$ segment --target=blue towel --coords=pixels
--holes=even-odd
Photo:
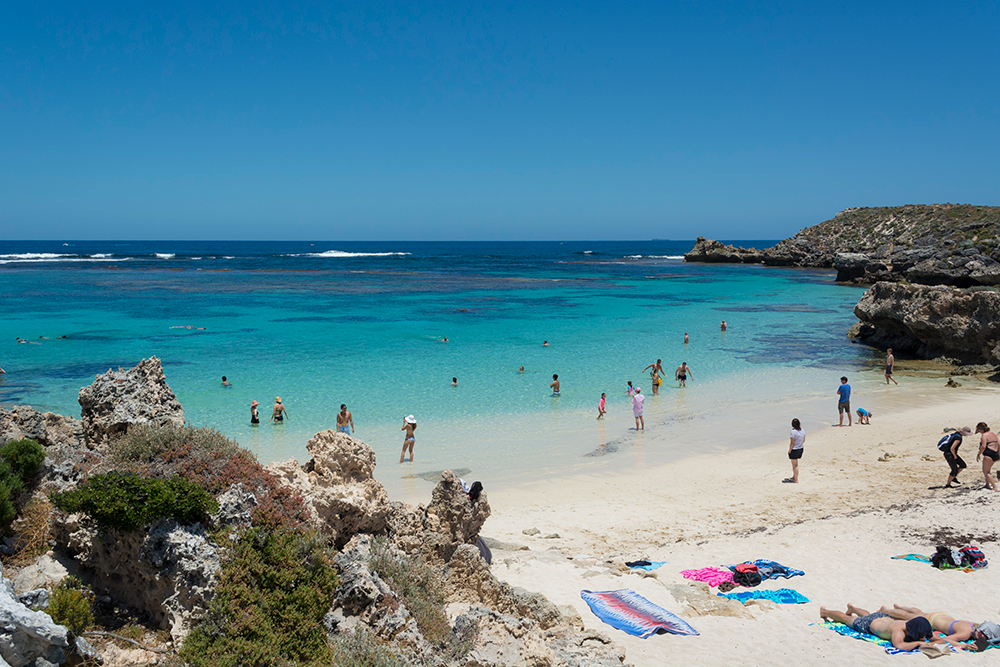
[[[745,591],[730,593],[719,593],[718,595],[729,599],[744,602],[751,599],[766,599],[781,604],[795,604],[808,603],[809,599],[792,589],[782,588],[775,590],[759,590]]]
[[[788,568],[774,561],[762,559],[751,561],[746,561],[745,563],[758,566],[758,571],[761,575],[762,579],[775,579],[779,577],[790,578],[790,577],[804,575],[804,571]],[[734,572],[737,565],[729,565],[728,568]],[[775,570],[769,572],[766,570]]]
[[[623,590],[596,592],[585,590],[581,592],[581,596],[599,619],[615,628],[638,637],[646,638],[655,633],[667,632],[684,635],[698,635],[699,633],[681,618],[647,600],[633,591]]]
[[[884,648],[886,653],[891,655],[906,654],[917,654],[922,653],[917,649],[906,651],[895,648],[889,641],[870,634],[861,633],[848,626],[838,622],[823,622],[811,624],[830,629],[844,636],[850,637],[878,645]],[[954,647],[948,646],[954,654],[958,652]]]
[[[668,562],[664,561],[661,561],[659,562],[652,562],[648,565],[634,566],[630,566],[631,569],[639,569],[649,571],[655,570]]]

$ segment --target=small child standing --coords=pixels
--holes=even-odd
[[[599,409],[599,413],[596,419],[600,419],[606,412],[605,406],[606,404],[606,394],[602,392],[598,407]]]

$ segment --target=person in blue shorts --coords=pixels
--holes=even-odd
[[[341,410],[337,415],[337,431],[342,433],[351,434],[354,432],[353,418],[351,412],[347,410],[346,404],[341,404]]]
[[[838,426],[843,426],[843,417],[846,412],[849,421],[848,426],[852,426],[852,417],[850,407],[850,400],[851,388],[845,375],[840,378],[841,384],[836,393],[839,395],[838,407],[839,413],[839,422]]]

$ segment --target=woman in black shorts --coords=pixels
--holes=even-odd
[[[1000,458],[1000,438],[989,429],[988,425],[984,422],[980,422],[976,428],[976,432],[981,434],[981,440],[979,452],[977,455],[977,462],[982,460],[982,467],[986,483],[984,487],[992,490],[997,491],[996,483],[991,472],[992,465]]]
[[[790,433],[790,441],[788,455],[789,460],[790,458],[793,473],[792,477],[784,479],[783,482],[788,483],[798,483],[798,463],[802,456],[804,449],[805,434],[801,427],[799,419],[795,418],[791,422],[792,429]]]

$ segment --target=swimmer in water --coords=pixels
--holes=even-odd
[[[229,383],[226,376],[222,376],[222,380],[221,385],[225,387],[227,387],[231,386],[231,383]]]
[[[548,346],[549,345],[547,341],[548,340],[544,340],[542,345],[544,346]]]
[[[283,404],[280,396],[275,398],[275,402],[271,419],[269,421],[279,424],[288,416],[287,410]]]
[[[684,343],[686,346],[689,342],[689,337],[687,332],[685,332],[684,337]]]
[[[520,366],[519,371],[520,373],[524,373],[525,372],[525,368],[522,364],[522,366]]]
[[[558,379],[558,375],[553,373],[553,382],[549,385],[553,392],[552,396],[560,396],[560,383]]]
[[[457,388],[458,382],[457,377],[453,377],[451,384],[452,386],[456,386]]]

